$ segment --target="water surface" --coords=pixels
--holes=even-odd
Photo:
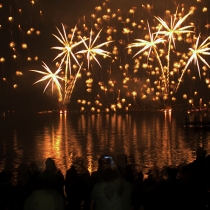
[[[68,113],[66,114],[53,113],[49,114],[37,114],[7,115],[0,118],[1,127],[0,140],[0,170],[5,169],[16,169],[20,163],[28,163],[36,161],[42,171],[47,157],[51,157],[55,159],[57,166],[65,173],[66,169],[69,167],[74,156],[84,156],[85,164],[91,172],[97,169],[99,155],[107,153],[114,155],[121,153],[127,154],[129,163],[133,163],[138,170],[140,169],[146,172],[150,167],[155,166],[162,167],[166,165],[176,165],[192,161],[195,157],[195,152],[198,147],[203,146],[210,154],[210,133],[208,129],[186,129],[182,126],[187,113],[182,112],[174,112],[170,113],[158,112],[140,112],[133,114],[104,114],[84,115]],[[193,118],[193,115],[189,117]]]

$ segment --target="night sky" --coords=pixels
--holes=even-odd
[[[50,86],[43,95],[43,89],[47,83],[31,85],[42,76],[33,72],[29,72],[30,69],[42,70],[41,64],[43,60],[50,68],[54,68],[55,64],[53,60],[58,53],[50,48],[59,44],[59,43],[52,34],[58,34],[57,27],[61,30],[61,24],[64,24],[69,30],[81,21],[80,17],[85,17],[87,23],[91,23],[90,15],[95,12],[95,7],[106,2],[113,11],[116,11],[119,7],[125,16],[129,17],[129,8],[135,7],[143,11],[139,13],[138,21],[143,18],[153,20],[154,15],[163,17],[167,9],[174,13],[178,5],[185,4],[186,12],[188,12],[189,8],[195,5],[196,9],[194,17],[187,21],[193,21],[197,30],[196,33],[201,33],[204,38],[210,35],[209,28],[205,26],[210,22],[210,4],[208,0],[184,0],[180,1],[170,0],[163,1],[149,0],[115,0],[111,1],[91,0],[34,0],[34,5],[32,6],[30,0],[0,0],[0,4],[4,6],[0,10],[1,29],[0,58],[5,58],[4,62],[0,63],[0,72],[2,79],[0,83],[0,111],[15,110],[32,111],[58,109],[58,98],[56,94],[52,95]],[[185,77],[185,84],[177,97],[181,100],[177,104],[187,103],[182,97],[186,92],[188,99],[193,96],[194,88],[196,87],[200,95],[195,97],[197,101],[201,98],[206,100],[207,105],[210,99],[209,96],[204,79],[198,79],[198,73],[196,81],[192,81],[191,77]],[[71,101],[72,107],[76,107],[78,98],[81,99],[89,97],[89,100],[96,100],[100,94],[100,89],[96,84],[93,88],[92,97],[86,93],[85,82],[86,78],[82,77],[76,84],[73,92]],[[111,74],[118,81],[123,80],[123,76],[119,74],[114,66],[112,72],[108,72],[107,67],[103,67],[106,69],[97,70],[97,75],[93,78],[100,80],[107,84],[109,79],[107,75]],[[142,9],[142,4],[147,5],[151,5],[153,8],[151,13],[145,13]],[[132,84],[132,88],[140,88],[141,82]],[[20,43],[27,43],[28,48],[23,50]],[[139,31],[138,34],[131,35],[130,39],[138,38],[137,35],[141,35]],[[117,91],[122,88],[117,81],[116,87]],[[31,35],[24,34],[27,30],[31,28]],[[113,98],[110,91],[105,97]],[[142,72],[138,72],[138,76],[146,77]],[[7,20],[10,16],[15,19],[11,22]],[[208,8],[208,12],[202,12],[202,8]],[[127,97],[129,95],[127,89],[123,91]],[[14,49],[10,46],[11,42],[15,43]],[[137,77],[131,75],[133,82]],[[18,55],[16,59],[12,57],[14,54]],[[24,75],[18,75],[19,70]],[[38,55],[38,60],[33,59]],[[124,58],[129,60],[129,55]],[[209,77],[209,69],[206,77]],[[124,48],[121,53],[125,54]],[[142,101],[139,99],[140,107]],[[153,103],[148,99],[149,104]],[[40,30],[41,34],[37,35]],[[180,45],[177,45],[178,50]],[[19,8],[22,9],[20,13]],[[27,58],[31,59],[29,62]]]

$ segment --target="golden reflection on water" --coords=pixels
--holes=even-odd
[[[6,143],[7,142],[3,141],[2,148],[3,151],[2,152],[3,157],[1,163],[0,167],[0,171],[4,169],[6,164],[6,154],[7,150],[6,147]]]
[[[13,147],[15,152],[16,158],[17,156],[16,161],[13,162],[13,167],[16,168],[21,164],[22,160],[23,151],[21,149],[21,145],[18,144],[18,140],[17,133],[18,132],[14,131],[14,136]]]
[[[141,152],[141,148],[142,146],[143,145],[139,144],[138,139],[138,129],[139,129],[137,124],[135,120],[132,125],[131,123],[130,125],[130,123],[132,120],[130,116],[126,116],[128,119],[125,120],[129,122],[129,126],[131,127],[131,131],[130,131],[133,137],[133,146],[132,146],[135,159],[135,164],[137,169],[140,170],[141,170],[141,162],[140,162],[142,154],[141,153],[140,151],[139,153],[139,148]],[[124,153],[128,154],[130,153],[126,153],[130,151],[128,151]],[[126,127],[125,128],[126,130]]]
[[[180,119],[173,113],[168,112],[155,114],[149,113],[145,113],[138,115],[122,114],[124,115],[112,114],[81,115],[61,114],[58,116],[53,116],[48,119],[44,116],[40,117],[37,122],[38,127],[34,126],[30,126],[31,131],[23,130],[23,125],[14,129],[12,136],[10,133],[12,144],[1,136],[2,154],[0,154],[1,169],[10,164],[12,169],[17,168],[20,163],[24,161],[30,162],[34,161],[38,163],[41,169],[45,169],[45,161],[48,157],[52,157],[56,161],[56,165],[65,173],[72,163],[74,156],[80,156],[84,158],[84,162],[90,172],[96,170],[98,165],[98,158],[104,154],[110,154],[114,156],[123,153],[127,154],[129,163],[133,163],[136,167],[136,169],[146,171],[153,166],[162,167],[168,165],[176,165],[193,161],[195,157],[195,150],[200,146],[204,146],[208,153],[210,150],[210,140],[209,133],[204,131],[184,130],[182,124],[184,119]],[[11,156],[11,150],[14,150],[14,154]],[[193,116],[189,116],[189,119],[193,119]],[[22,122],[18,121],[19,125]]]

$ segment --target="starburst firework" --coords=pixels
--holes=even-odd
[[[59,67],[55,72],[54,74],[47,65],[43,62],[43,65],[42,65],[46,71],[47,72],[36,70],[29,70],[40,74],[46,75],[44,76],[40,79],[34,83],[34,84],[45,81],[45,80],[49,80],[46,85],[44,89],[43,93],[45,92],[50,83],[52,83],[52,92],[53,94],[54,84],[55,84],[57,89],[59,93],[59,100],[62,100],[62,88],[60,83],[59,80],[64,80],[64,78],[63,78],[58,75],[61,71],[63,69],[61,69],[59,65]]]
[[[133,58],[140,54],[141,53],[147,50],[149,50],[147,59],[148,59],[152,50],[153,50],[160,65],[162,73],[163,79],[163,81],[165,81],[165,77],[164,72],[164,71],[161,60],[160,59],[159,55],[157,51],[157,45],[165,42],[166,40],[164,38],[160,37],[158,39],[158,33],[154,34],[155,33],[151,33],[151,30],[148,22],[147,21],[149,33],[149,40],[137,39],[135,39],[136,42],[129,44],[127,48],[139,47],[141,48],[133,57]],[[165,82],[164,83],[165,88],[166,86]]]
[[[81,37],[81,39],[86,49],[78,51],[76,54],[86,54],[88,63],[88,68],[89,68],[91,57],[97,62],[100,67],[101,67],[101,65],[96,57],[96,55],[106,56],[111,57],[110,55],[111,53],[100,48],[108,44],[114,41],[108,41],[101,43],[98,45],[94,46],[102,30],[103,29],[101,29],[96,36],[94,40],[93,41],[92,34],[93,36],[93,31],[91,30],[90,34],[89,43],[87,46],[86,40]]]
[[[181,26],[183,23],[187,18],[187,17],[193,13],[193,10],[192,10],[187,14],[184,17],[180,18],[177,22],[177,15],[178,9],[177,7],[176,13],[172,16],[171,17],[170,26],[162,19],[159,17],[155,17],[161,25],[161,29],[166,29],[158,31],[158,34],[165,36],[163,37],[168,37],[168,46],[167,65],[167,78],[166,76],[167,84],[167,92],[169,92],[169,83],[170,65],[170,55],[171,43],[173,43],[174,48],[175,46],[175,35],[185,34],[188,33],[192,33],[193,31],[188,29],[192,28],[193,27],[189,25],[181,27],[183,26]]]
[[[73,58],[76,63],[80,66],[80,64],[78,60],[73,51],[74,47],[75,48],[83,42],[82,40],[78,42],[74,41],[74,37],[76,29],[76,25],[71,36],[70,42],[69,40],[66,33],[64,25],[62,24],[63,31],[63,35],[60,30],[56,27],[58,32],[60,35],[60,37],[54,34],[52,35],[64,46],[58,46],[52,47],[52,49],[56,49],[62,51],[62,52],[57,55],[54,59],[55,60],[59,58],[62,58],[61,62],[60,66],[61,65],[65,62],[66,69],[65,72],[65,76],[67,79],[68,75],[68,69],[71,76],[71,58]]]
[[[207,42],[210,40],[210,36],[208,37],[199,45],[200,35],[199,35],[194,46],[194,48],[189,48],[191,55],[183,71],[182,70],[181,78],[180,76],[179,81],[176,90],[177,91],[179,87],[181,81],[189,65],[193,60],[195,65],[196,64],[198,71],[200,78],[201,76],[200,72],[199,59],[210,68],[210,66],[207,62],[202,56],[203,55],[210,55],[210,47],[208,47],[210,44],[210,42]]]
[[[192,14],[193,13],[192,9],[188,14],[187,13],[184,17],[180,18],[176,23],[177,17],[178,7],[174,16],[171,16],[171,20],[170,25],[169,27],[166,22],[162,19],[159,17],[155,17],[161,25],[161,29],[163,28],[166,30],[161,30],[156,33],[161,34],[168,38],[169,42],[169,46],[170,46],[172,41],[175,48],[175,37],[173,36],[181,34],[192,33],[193,31],[188,29],[192,28],[193,27],[189,25],[182,27],[181,26],[185,20],[186,20],[188,16]]]

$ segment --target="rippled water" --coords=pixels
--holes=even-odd
[[[152,166],[156,165],[160,167],[167,165],[177,165],[180,163],[192,161],[195,157],[195,151],[198,146],[203,146],[210,154],[210,133],[208,129],[185,129],[182,124],[187,114],[180,112],[165,113],[163,112],[142,112],[140,113],[119,115],[115,114],[111,115],[107,114],[89,115],[71,114],[61,115],[57,113],[51,114],[38,114],[10,115],[0,118],[1,125],[0,140],[0,170],[5,169],[15,169],[20,163],[24,162],[29,163],[35,160],[41,169],[44,169],[44,163],[47,157],[51,157],[55,159],[57,166],[64,172],[70,165],[73,157],[77,155],[84,157],[85,163],[90,171],[96,170],[99,156],[106,153],[110,153],[114,155],[125,152],[128,156],[128,161],[136,166],[137,169],[141,169],[145,172]]]

